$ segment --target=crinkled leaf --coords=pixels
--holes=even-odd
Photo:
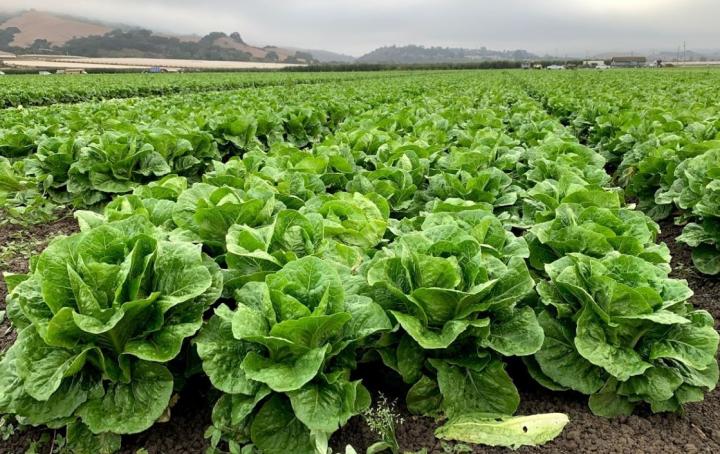
[[[194,340],[198,354],[202,360],[202,367],[214,386],[224,392],[233,394],[240,393],[248,395],[252,395],[258,386],[247,377],[241,365],[243,360],[248,352],[255,350],[249,343],[236,339],[233,334],[230,320],[233,314],[223,305],[216,309],[216,315],[212,317]]]
[[[330,346],[326,345],[311,350],[296,359],[290,359],[283,361],[274,361],[255,352],[249,352],[246,356],[241,365],[247,377],[253,380],[267,384],[273,390],[279,392],[286,392],[299,389],[315,377],[318,373]]]
[[[264,454],[285,454],[289,453],[300,454],[315,454],[315,449],[311,439],[309,429],[295,417],[290,403],[286,398],[275,395],[262,406],[252,423],[250,431],[252,441]]]
[[[128,434],[141,432],[152,426],[157,419],[161,416],[167,407],[173,390],[173,377],[167,368],[161,365],[147,362],[138,362],[132,371],[132,379],[130,383],[109,383],[105,385],[105,391],[103,396],[89,400],[79,408],[78,413],[82,420],[93,433],[105,433]]]
[[[450,418],[469,413],[488,413],[506,415],[512,415],[516,410],[520,402],[519,395],[515,386],[505,370],[503,363],[495,359],[477,370],[475,368],[455,366],[443,361],[432,359],[429,361],[438,372],[438,383],[443,399],[443,409]]]

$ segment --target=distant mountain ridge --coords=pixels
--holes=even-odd
[[[650,61],[661,60],[665,62],[682,61],[695,61],[720,60],[720,49],[688,50],[685,51],[681,50],[671,50],[640,52],[636,51],[618,52],[606,52],[594,55],[593,59],[601,59],[610,60],[613,56],[632,55],[646,56]]]
[[[473,49],[415,45],[380,47],[358,58],[340,53],[300,47],[295,42],[293,46],[257,46],[245,42],[239,33],[212,32],[204,36],[195,35],[179,30],[174,33],[153,31],[127,24],[106,22],[62,14],[31,10],[15,12],[0,11],[0,50],[20,54],[36,53],[51,54],[70,54],[91,57],[137,57],[226,60],[292,63],[397,64],[473,63],[477,62],[551,60],[560,58],[547,55],[539,56],[526,50],[494,50],[483,47]],[[720,49],[698,49],[685,52],[669,51],[659,51],[609,52],[597,53],[594,59],[607,59],[619,55],[645,55],[650,61],[659,59],[668,62],[679,60],[720,60]]]
[[[372,51],[357,59],[357,63],[389,63],[402,64],[425,63],[459,63],[485,61],[521,61],[535,59],[539,57],[525,50],[496,51],[483,47],[475,49],[440,47],[428,47],[415,45],[399,46],[392,45],[379,48]]]
[[[254,46],[245,42],[238,33],[213,32],[203,36],[179,33],[157,32],[126,24],[110,23],[67,15],[33,10],[12,13],[0,12],[0,50],[21,54],[28,53],[57,53],[79,55],[90,57],[144,57],[231,60],[295,63],[395,63],[405,64],[422,63],[453,63],[508,60],[515,61],[538,58],[525,50],[497,51],[485,48],[475,49],[428,47],[414,45],[381,47],[358,58],[330,51],[289,46]]]

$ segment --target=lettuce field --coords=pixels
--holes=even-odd
[[[605,452],[720,452],[720,397],[717,392],[720,294],[720,72],[704,70],[603,71],[469,71],[140,75],[100,75],[69,77],[2,77],[0,90],[0,256],[4,278],[0,308],[0,452],[94,453],[177,452],[296,454],[408,452]]]

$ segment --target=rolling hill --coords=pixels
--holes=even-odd
[[[28,10],[16,13],[0,13],[0,50],[18,53],[66,53],[91,57],[139,57],[205,59],[299,63],[307,63],[315,61],[312,55],[299,49],[288,49],[274,46],[260,47],[247,44],[236,31],[228,35],[221,32],[212,32],[205,36],[159,33],[124,24],[111,24],[80,18],[34,10]]]
[[[113,30],[110,27],[77,19],[63,17],[34,10],[29,10],[7,19],[0,25],[0,29],[16,28],[20,31],[14,34],[14,39],[10,42],[11,46],[23,48],[28,47],[34,43],[36,39],[43,39],[52,45],[62,45],[74,38],[105,34]]]
[[[309,53],[317,60],[322,63],[351,63],[355,61],[356,57],[349,55],[325,50],[315,49],[310,49],[291,47],[286,46],[285,49],[304,52]]]

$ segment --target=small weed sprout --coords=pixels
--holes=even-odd
[[[379,436],[380,440],[368,448],[368,454],[381,452],[388,449],[395,454],[401,452],[396,437],[396,428],[404,423],[404,419],[399,415],[396,400],[389,400],[384,394],[380,393],[376,405],[363,412],[362,416],[368,426],[372,432]]]
[[[6,441],[12,437],[16,432],[18,428],[13,422],[10,418],[11,417],[3,414],[0,418],[0,440]],[[0,321],[2,321],[1,317]]]

